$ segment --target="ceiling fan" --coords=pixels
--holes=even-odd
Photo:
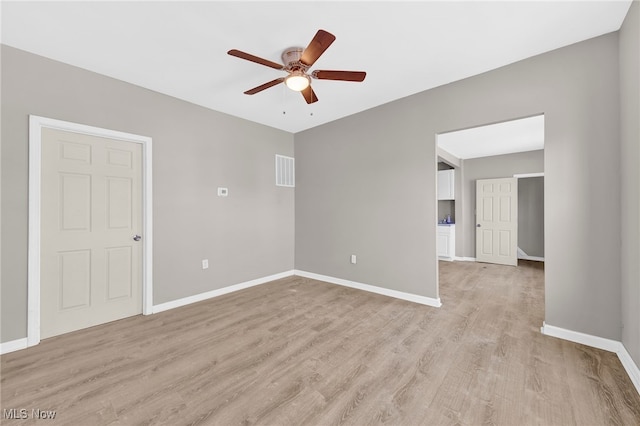
[[[252,95],[284,82],[292,90],[301,92],[307,104],[319,101],[311,86],[311,78],[322,80],[332,80],[362,82],[366,76],[366,72],[360,71],[325,70],[316,70],[310,73],[308,71],[317,60],[336,39],[334,35],[320,28],[306,48],[294,47],[286,49],[282,54],[283,65],[234,49],[227,51],[229,55],[250,61],[276,69],[286,71],[289,75],[268,82],[244,92],[248,95]]]

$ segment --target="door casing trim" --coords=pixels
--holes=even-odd
[[[28,347],[39,344],[41,335],[40,288],[41,283],[40,268],[41,226],[41,202],[42,128],[48,128],[142,144],[142,230],[143,234],[142,261],[142,311],[144,315],[152,314],[153,296],[153,262],[152,185],[152,138],[123,132],[54,119],[33,115],[29,115],[29,173],[28,228],[28,282],[27,343]]]

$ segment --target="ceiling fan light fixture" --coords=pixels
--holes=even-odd
[[[299,71],[292,71],[289,76],[285,77],[285,84],[292,90],[300,92],[306,89],[310,84],[310,79],[304,72],[297,70]]]
[[[319,101],[311,85],[311,79],[362,82],[365,78],[367,72],[361,71],[327,70],[316,70],[309,74],[309,70],[319,58],[335,40],[335,36],[320,28],[306,48],[298,47],[290,47],[282,52],[282,65],[236,49],[231,49],[227,53],[232,56],[282,71],[287,73],[286,77],[280,77],[244,92],[247,95],[253,95],[267,89],[283,83],[292,90],[300,93],[308,105]]]

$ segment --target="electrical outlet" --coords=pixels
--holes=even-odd
[[[203,271],[204,269],[208,269],[209,268],[209,264],[208,259],[203,259],[202,262],[202,267]]]
[[[218,187],[217,190],[217,195],[220,197],[227,197],[229,192],[228,189],[229,188]]]
[[[352,254],[351,257],[350,262],[351,260],[351,264],[356,264],[357,262],[357,258],[355,254]]]

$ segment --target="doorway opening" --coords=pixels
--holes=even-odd
[[[437,249],[439,261],[464,262],[478,262],[477,250],[479,223],[478,209],[476,204],[477,182],[486,179],[510,178],[523,192],[517,196],[517,204],[504,209],[512,214],[514,207],[518,212],[513,217],[517,222],[517,237],[507,244],[515,264],[534,262],[544,262],[544,218],[546,207],[544,203],[544,114],[436,134],[436,152],[438,188],[437,207]],[[453,192],[447,193],[440,179],[446,173],[454,179],[446,184]],[[443,277],[438,266],[438,281]],[[440,246],[446,243],[450,244],[446,249]],[[508,235],[504,232],[496,235]]]

